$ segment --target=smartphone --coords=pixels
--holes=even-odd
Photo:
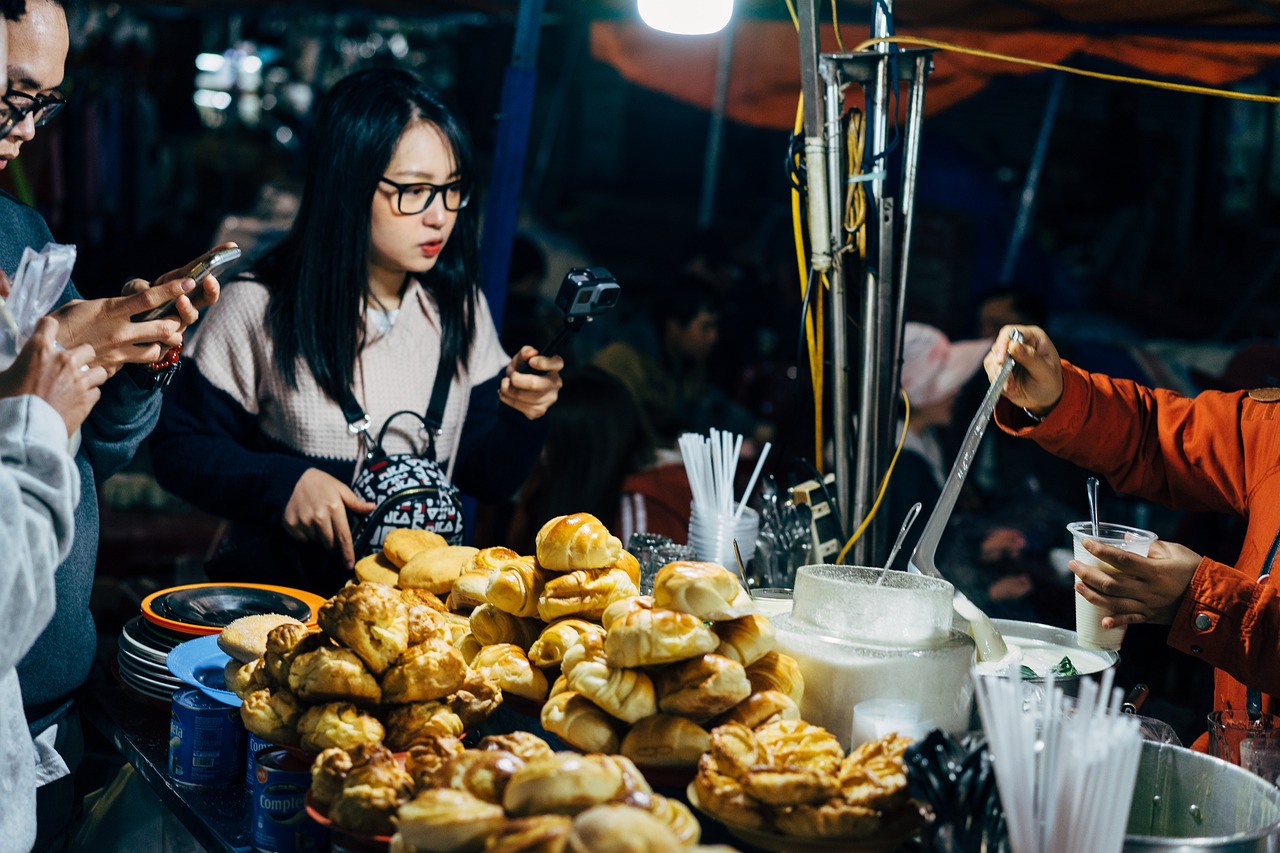
[[[227,266],[241,257],[240,247],[233,246],[226,248],[214,249],[195,260],[185,272],[185,276],[193,279],[198,284],[211,275],[216,275]],[[135,322],[150,321],[174,314],[176,300],[170,300],[145,312],[134,315],[131,319]]]

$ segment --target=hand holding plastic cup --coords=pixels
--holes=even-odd
[[[1092,533],[1092,523],[1087,520],[1071,523],[1066,527],[1073,537],[1073,559],[1090,566],[1095,566],[1111,574],[1119,574],[1118,570],[1099,559],[1084,548],[1084,541],[1091,540],[1146,557],[1151,544],[1157,538],[1154,532],[1119,524],[1099,523],[1097,536]],[[1125,626],[1103,629],[1101,622],[1110,612],[1088,601],[1079,592],[1075,592],[1076,629],[1078,641],[1081,647],[1108,650],[1119,650],[1125,633]]]

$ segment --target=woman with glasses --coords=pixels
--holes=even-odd
[[[405,70],[361,71],[338,82],[318,105],[299,213],[289,233],[257,262],[244,280],[228,285],[186,347],[187,365],[170,388],[151,448],[155,473],[163,487],[234,524],[209,572],[223,579],[263,580],[331,593],[347,579],[355,558],[349,520],[374,509],[349,488],[367,449],[367,439],[352,426],[351,403],[368,418],[368,435],[377,435],[395,411],[426,412],[441,362],[450,381],[442,426],[434,440],[436,457],[463,491],[481,498],[505,498],[516,491],[534,464],[547,431],[543,416],[559,394],[561,361],[526,346],[512,359],[502,349],[487,304],[476,284],[475,172],[468,140],[460,124],[434,93]],[[420,421],[403,417],[390,422],[382,447],[389,453],[423,453],[429,445]]]

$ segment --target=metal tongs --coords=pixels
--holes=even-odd
[[[1014,360],[1007,355],[971,423],[962,446],[936,504],[924,527],[917,545],[909,561],[909,571],[945,580],[935,565],[936,550],[957,501],[966,476],[975,458],[977,450],[999,399],[1015,366]],[[968,621],[977,646],[978,660],[997,660],[1004,657],[1008,651],[1003,639],[991,623],[989,618],[957,589],[954,600],[954,610]],[[1010,341],[1023,342],[1023,334],[1014,328],[1010,334]]]

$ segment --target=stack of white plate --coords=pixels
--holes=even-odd
[[[167,702],[171,700],[172,692],[187,686],[169,670],[166,663],[168,652],[181,641],[155,631],[141,615],[130,620],[124,625],[119,639],[117,660],[120,678],[127,687],[147,697]]]

